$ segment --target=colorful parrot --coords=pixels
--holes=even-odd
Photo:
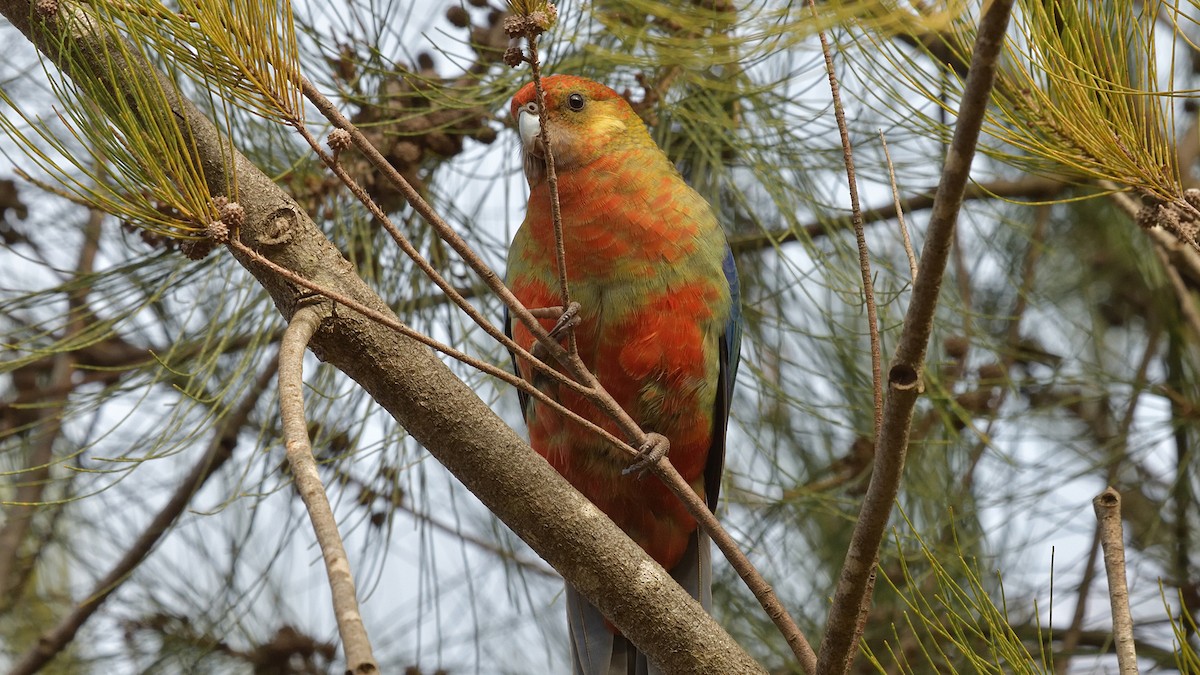
[[[581,304],[575,331],[580,357],[605,388],[645,431],[661,434],[670,441],[669,461],[713,510],[717,504],[730,399],[738,361],[740,332],[737,272],[726,239],[709,204],[685,182],[623,97],[605,86],[579,77],[559,75],[543,78],[548,125],[557,174],[571,299]],[[523,394],[521,401],[533,448],[682,584],[708,610],[711,605],[710,542],[679,500],[657,478],[624,474],[632,458],[563,416]],[[534,85],[530,82],[512,100],[511,111],[519,130],[530,194],[526,216],[512,243],[508,260],[508,284],[527,309],[561,306],[549,193]],[[575,674],[654,672],[640,653],[568,585],[567,602]],[[575,392],[536,374],[527,360],[516,359],[517,373],[572,411],[621,437],[616,424]],[[535,339],[522,324],[507,321],[510,334],[520,346],[531,350]],[[548,331],[555,320],[542,319]]]

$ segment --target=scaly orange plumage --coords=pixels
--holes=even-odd
[[[687,186],[624,99],[606,87],[581,78],[556,76],[543,79],[551,146],[557,170],[567,270],[573,299],[581,304],[576,336],[580,357],[618,404],[646,431],[661,434],[670,441],[669,461],[699,495],[714,505],[723,459],[725,422],[736,359],[736,273],[722,232],[707,202]],[[708,540],[696,540],[696,523],[676,496],[656,479],[623,475],[630,458],[575,422],[536,401],[523,401],[532,447],[674,576],[688,550],[707,560]],[[526,217],[511,246],[508,277],[511,289],[527,308],[560,306],[553,225],[532,85],[527,85],[513,100],[512,108],[522,136],[526,173],[531,191]],[[516,364],[521,375],[578,415],[620,436],[616,424],[582,396],[535,374],[528,361]],[[511,328],[514,340],[528,350],[535,340],[519,323]],[[699,598],[707,597],[707,580],[690,591]],[[577,653],[582,648],[573,622]],[[541,322],[548,330],[555,322],[547,318]]]

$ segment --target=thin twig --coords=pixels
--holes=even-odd
[[[887,166],[897,220],[902,237],[903,246],[909,263],[910,273],[910,281],[914,281],[918,275],[918,265],[904,217],[904,212],[896,179],[894,167],[883,131],[879,129],[879,134]]]
[[[988,102],[1013,3],[1012,0],[995,0],[984,6],[952,142],[948,150],[920,260],[919,274],[913,285],[912,297],[888,374],[888,391],[872,474],[833,599],[819,655],[818,672],[827,675],[847,673],[857,650],[856,625],[871,601],[872,581],[881,542],[897,495],[902,476],[915,404],[922,387],[923,366],[957,219]]]
[[[331,590],[333,607],[346,658],[347,672],[367,674],[379,672],[359,608],[351,569],[334,516],[318,472],[309,439],[303,400],[302,363],[310,340],[320,326],[321,315],[312,304],[301,307],[293,315],[281,341],[278,370],[280,410],[287,457],[295,485],[305,505],[323,556]]]
[[[278,361],[272,358],[238,405],[215,429],[206,451],[180,483],[168,501],[149,524],[104,577],[96,582],[84,600],[59,622],[54,628],[43,633],[29,650],[17,660],[9,675],[30,675],[38,671],[74,639],[79,629],[123,583],[130,578],[133,570],[146,558],[205,483],[230,459],[237,444],[239,430],[243,427],[275,375]]]
[[[1114,636],[1120,675],[1137,675],[1138,669],[1126,577],[1123,535],[1120,507],[1121,502],[1120,495],[1114,488],[1110,487],[1092,500],[1098,526],[1108,581]]]
[[[859,199],[853,153],[843,106],[841,101],[838,81],[829,44],[825,33],[822,29],[818,33],[830,88],[835,117],[840,137],[851,205],[851,221],[857,244],[863,295],[866,307],[870,341],[874,410],[874,439],[878,442],[882,426],[883,404],[882,357],[878,327],[878,321],[869,256]],[[815,0],[807,0],[814,19],[818,18]]]
[[[851,205],[851,222],[854,230],[859,259],[863,296],[866,307],[870,345],[873,403],[873,431],[874,447],[878,453],[881,444],[884,398],[882,368],[882,351],[879,334],[877,309],[874,296],[869,254],[859,199],[853,153],[830,47],[824,31],[820,30],[818,34],[829,83],[836,121],[841,143]],[[863,602],[854,624],[851,644],[857,644],[864,631],[870,603]],[[865,578],[867,598],[872,594],[876,576],[873,572]],[[815,0],[807,0],[814,19],[818,18]]]
[[[842,217],[819,219],[796,227],[772,229],[750,234],[735,235],[730,237],[730,245],[735,253],[769,248],[795,241],[820,239],[852,226],[850,217]],[[1052,178],[1029,176],[1016,180],[998,180],[985,183],[971,183],[963,194],[963,200],[987,200],[991,199],[1010,200],[1052,200],[1068,188],[1070,184]],[[900,200],[900,208],[907,213],[933,208],[935,192],[929,191]],[[899,212],[894,204],[864,209],[862,215],[864,225],[894,219]]]
[[[334,126],[347,132],[354,146],[369,160],[370,164],[402,194],[416,213],[445,241],[480,278],[484,283],[507,307],[513,320],[518,321],[532,334],[548,353],[561,363],[567,360],[567,352],[558,341],[550,337],[547,330],[520,302],[505,285],[501,277],[493,270],[471,249],[469,245],[432,207],[371,143],[347,117],[305,77],[300,82],[303,94]]]
[[[537,49],[538,35],[531,32],[526,36],[529,49],[528,60],[534,85],[539,117],[539,133],[543,148],[551,216],[555,239],[556,268],[559,278],[561,300],[564,311],[571,305],[570,297],[563,228],[555,158],[551,149],[548,112],[545,103],[545,93],[542,85],[540,60]],[[574,357],[578,355],[577,341],[573,325],[567,323],[565,327],[568,339],[568,353]]]
[[[539,389],[510,371],[479,360],[440,342],[400,322],[392,316],[373,309],[350,297],[319,285],[277,264],[247,246],[239,240],[231,239],[228,244],[232,249],[295,284],[362,314],[369,319],[387,328],[416,341],[474,368],[514,386],[579,423],[592,432],[601,436],[618,448],[624,449],[627,453],[636,454],[636,450],[605,430],[561,405]],[[567,380],[566,385],[587,396],[589,390],[573,380]]]
[[[489,321],[475,306],[468,302],[462,293],[443,277],[402,233],[392,220],[370,196],[360,183],[350,176],[336,156],[325,152],[318,141],[303,124],[295,124],[296,130],[309,144],[313,151],[367,209],[382,226],[396,244],[441,291],[447,299],[459,308],[490,336],[519,357],[528,359],[535,369],[560,385],[571,386],[575,382],[542,361],[506,335]]]

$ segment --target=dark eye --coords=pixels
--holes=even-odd
[[[568,96],[567,102],[570,109],[574,111],[580,111],[584,108],[585,100],[582,94],[577,93],[573,93]]]

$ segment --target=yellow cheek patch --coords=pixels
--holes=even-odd
[[[615,136],[624,132],[627,127],[623,121],[613,116],[603,115],[594,117],[589,126],[589,131],[596,136],[607,138]]]

